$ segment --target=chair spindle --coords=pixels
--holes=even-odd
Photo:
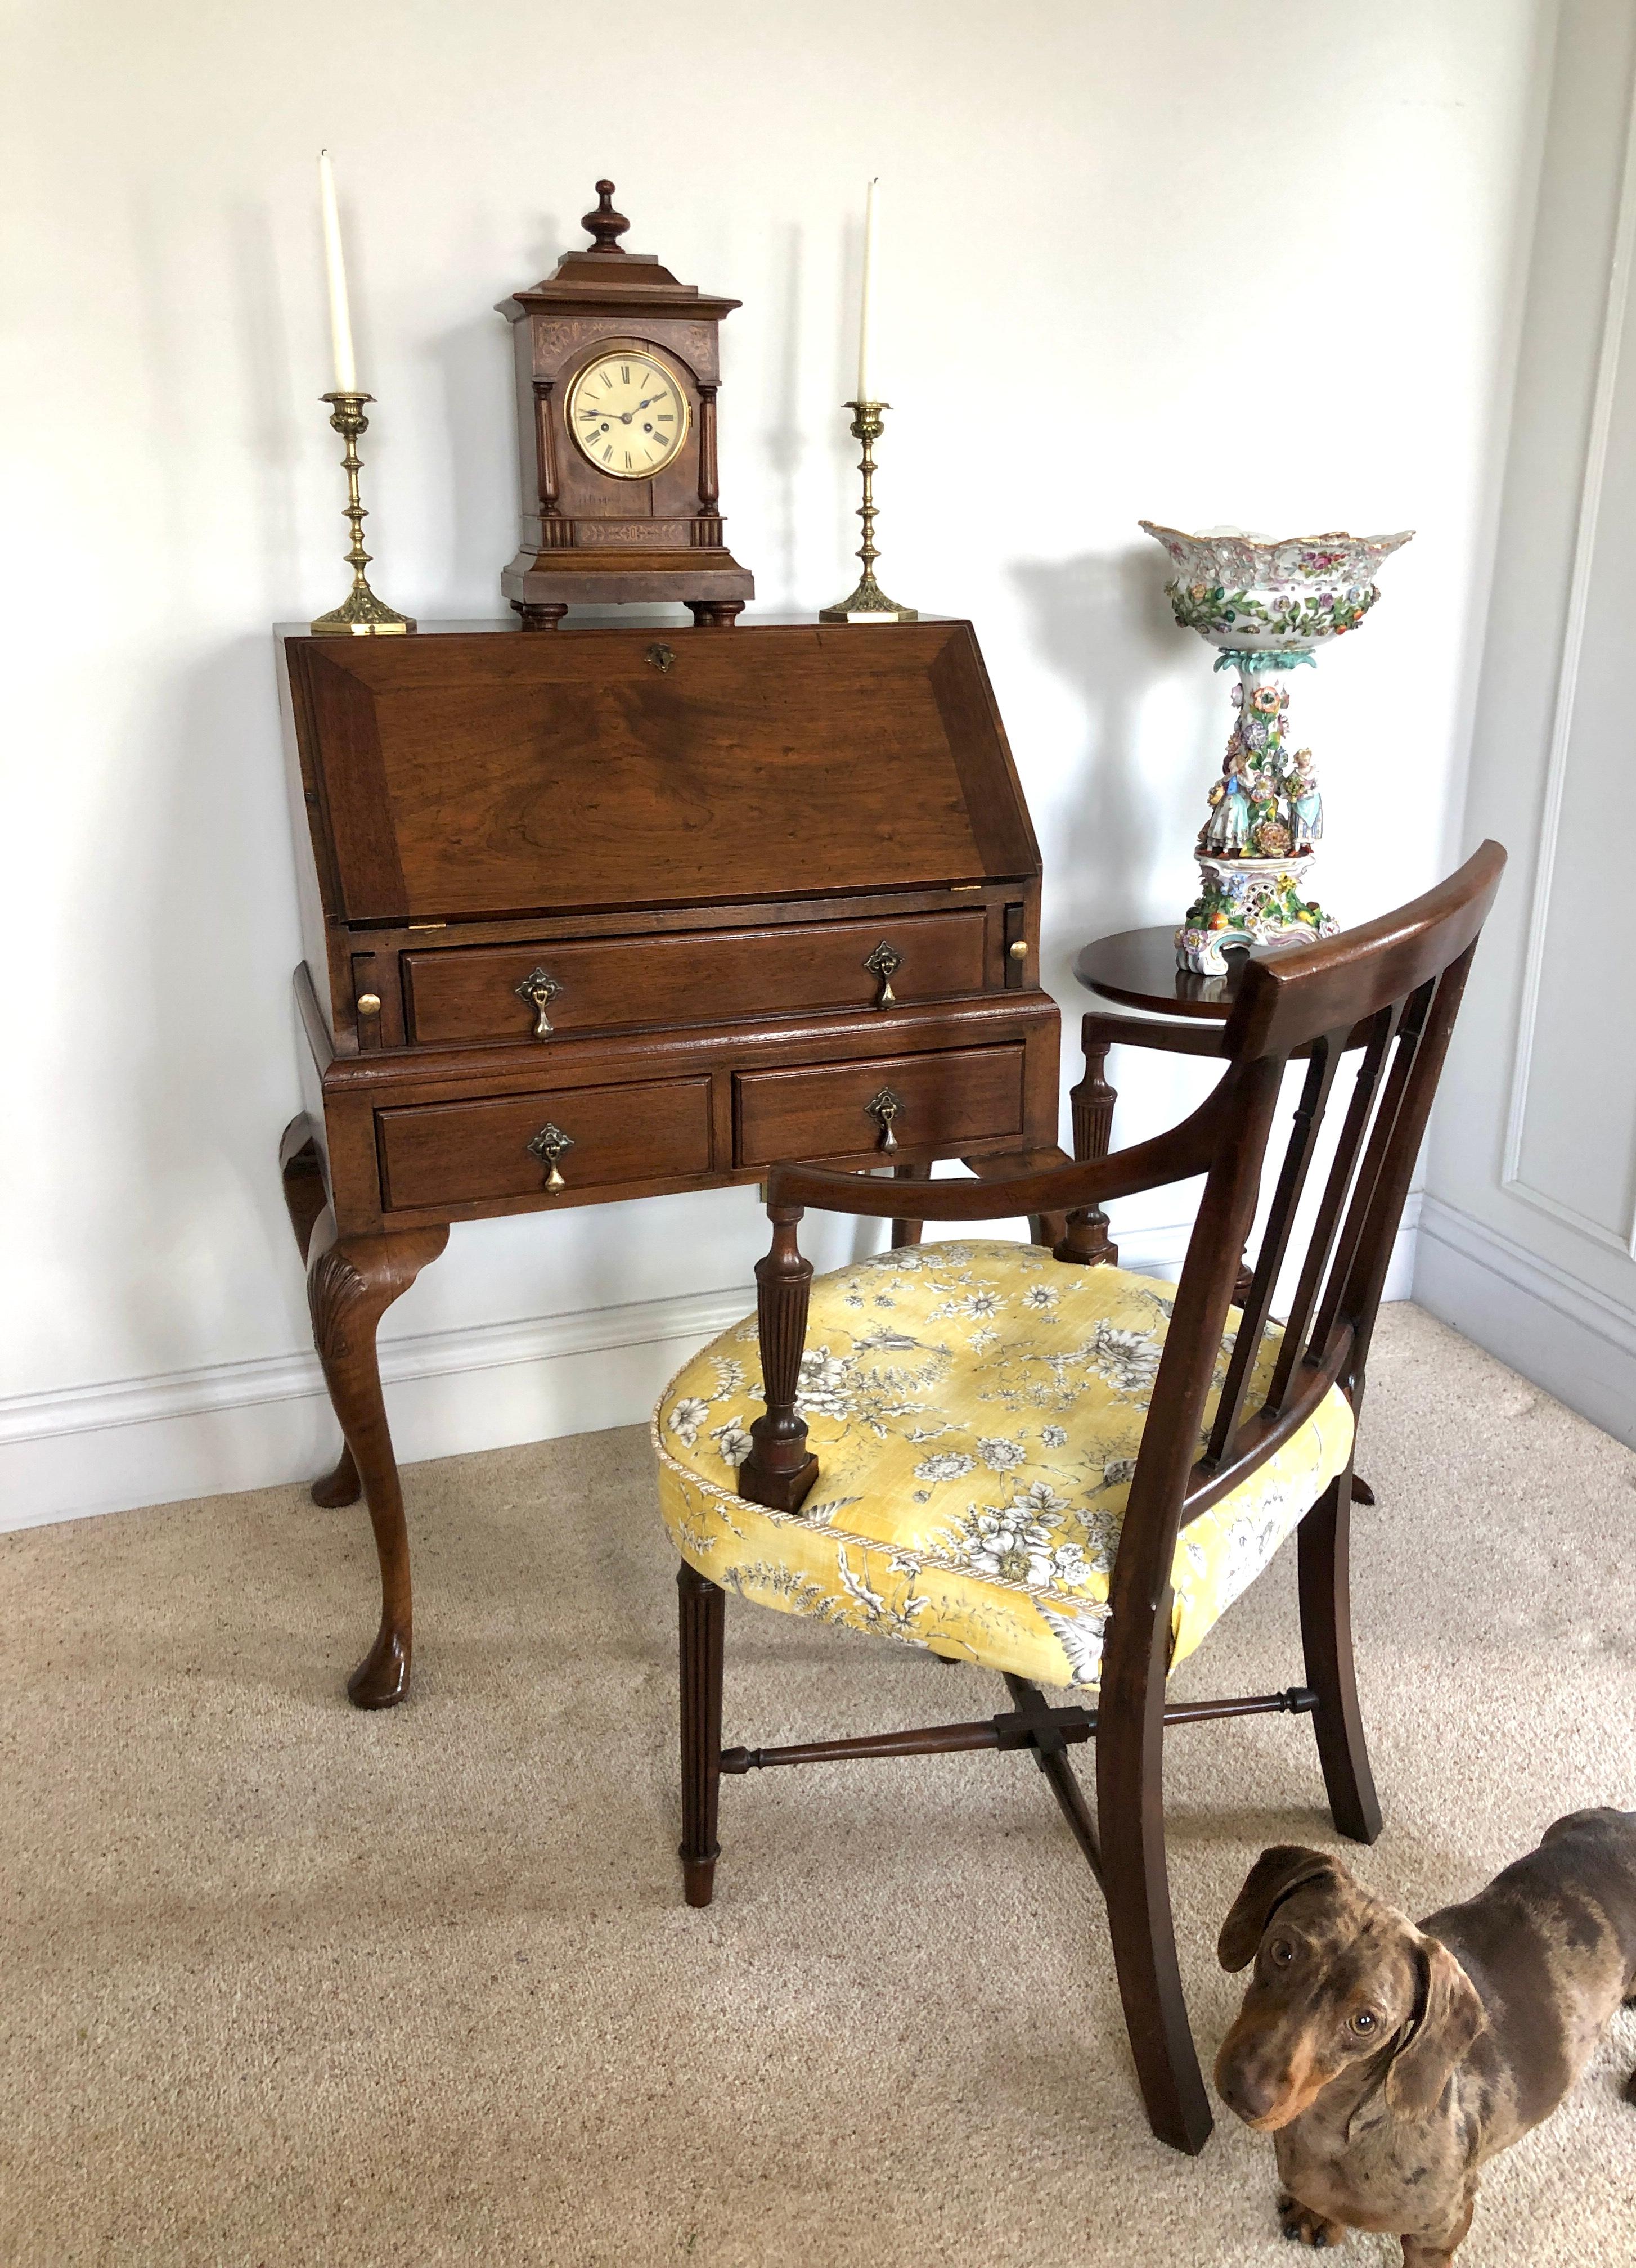
[[[1314,1045],[1263,1237],[1259,1256],[1203,1462],[1206,1469],[1220,1464],[1237,1432],[1245,1394],[1262,1343],[1293,1227],[1295,1212],[1305,1187],[1330,1091],[1341,1062],[1347,1033],[1330,1033]]]
[[[739,1493],[771,1509],[788,1512],[798,1508],[817,1477],[817,1460],[806,1448],[807,1428],[796,1410],[800,1364],[805,1341],[813,1263],[800,1253],[795,1232],[804,1209],[794,1204],[768,1207],[774,1231],[771,1250],[756,1264],[758,1325],[766,1409],[751,1425],[752,1449],[739,1471]]]

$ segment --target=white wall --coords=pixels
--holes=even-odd
[[[1564,6],[1470,770],[1467,833],[1493,833],[1513,845],[1514,866],[1477,963],[1435,1128],[1415,1289],[1433,1309],[1625,1440],[1636,1445],[1636,989],[1631,982],[1630,844],[1636,836],[1636,765],[1632,764],[1630,597],[1636,573],[1636,21],[1626,0],[1571,0]]]
[[[328,143],[341,179],[364,382],[379,396],[365,475],[379,589],[421,618],[492,615],[515,534],[508,335],[491,303],[549,269],[607,171],[638,248],[745,305],[726,330],[721,467],[732,541],[770,608],[814,608],[849,585],[854,449],[844,429],[863,178],[883,176],[881,368],[895,409],[882,450],[883,580],[907,601],[976,619],[1032,803],[1048,865],[1045,981],[1076,1012],[1067,962],[1087,935],[1175,915],[1191,891],[1189,845],[1228,715],[1204,646],[1172,628],[1138,516],[1278,528],[1418,526],[1370,625],[1298,684],[1301,725],[1328,767],[1323,896],[1348,920],[1412,892],[1448,862],[1464,760],[1470,635],[1481,612],[1518,243],[1530,196],[1546,16],[1541,0],[1323,0],[1269,17],[1233,0],[923,0],[923,5],[719,6],[622,26],[562,5],[402,4],[355,23],[312,1],[152,4],[41,7],[12,28],[5,506],[10,981],[0,1470],[14,1520],[248,1484],[303,1471],[328,1445],[272,1148],[298,1100],[288,976],[298,949],[268,624],[330,606],[343,591],[337,448],[316,398],[328,380],[312,155]],[[751,1190],[467,1227],[387,1320],[406,1456],[635,1416],[688,1336],[739,1302],[764,1231]],[[1188,1082],[1125,1061],[1122,1139],[1174,1111]],[[1163,1247],[1175,1198],[1125,1208],[1127,1253]]]

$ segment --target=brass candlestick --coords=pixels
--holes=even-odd
[[[313,635],[396,635],[416,630],[416,621],[387,607],[372,592],[363,571],[372,557],[362,546],[362,523],[367,513],[361,504],[358,476],[361,466],[356,442],[369,424],[362,406],[375,398],[367,393],[335,391],[321,397],[333,406],[329,423],[347,442],[343,461],[348,482],[348,502],[344,509],[352,526],[352,544],[346,556],[354,571],[353,587],[341,607],[309,623]]]
[[[917,621],[917,610],[897,605],[881,591],[873,575],[873,563],[879,555],[873,540],[876,512],[873,500],[873,481],[875,467],[872,446],[883,431],[884,411],[891,406],[881,401],[851,401],[844,405],[855,412],[849,430],[861,443],[862,504],[858,514],[863,524],[864,540],[858,554],[864,569],[855,591],[836,605],[821,610],[819,620],[827,622]]]

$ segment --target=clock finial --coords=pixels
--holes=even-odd
[[[582,225],[594,239],[593,244],[586,249],[596,253],[623,256],[625,248],[615,240],[630,226],[629,221],[614,209],[611,201],[615,185],[611,180],[602,179],[594,183],[599,200],[597,210],[582,216]]]

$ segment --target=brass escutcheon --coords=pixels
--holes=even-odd
[[[889,979],[902,965],[903,955],[883,939],[862,963],[865,968],[878,978],[881,988],[874,1005],[880,1010],[897,1004]]]
[[[537,1012],[534,1036],[542,1041],[551,1035],[554,1028],[547,1013],[549,1002],[561,992],[563,986],[542,967],[537,966],[522,982],[513,988],[515,995],[532,1005]]]
[[[674,664],[676,657],[674,650],[668,644],[657,641],[645,650],[645,659],[662,673],[667,673]]]
[[[549,1121],[527,1144],[527,1150],[547,1164],[549,1170],[544,1186],[547,1192],[555,1193],[567,1185],[558,1168],[560,1158],[574,1146],[574,1139]]]
[[[883,1086],[865,1106],[867,1113],[876,1120],[881,1130],[878,1148],[883,1152],[893,1152],[898,1146],[893,1129],[893,1121],[903,1108],[903,1099],[888,1086]]]

